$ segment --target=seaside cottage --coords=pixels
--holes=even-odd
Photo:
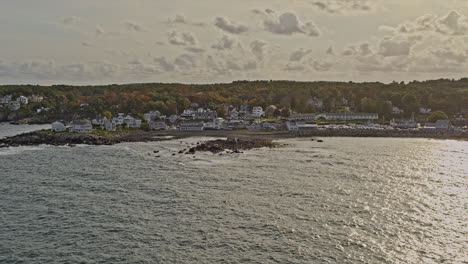
[[[217,130],[223,129],[224,121],[224,119],[222,118],[215,118],[213,121],[213,128],[215,129],[219,129]]]
[[[144,120],[147,122],[149,122],[158,118],[160,118],[161,114],[159,111],[151,111],[149,112],[144,114]]]
[[[437,120],[436,123],[426,123],[425,126],[426,129],[432,129],[443,130],[447,130],[452,129],[452,126],[449,120]]]
[[[204,129],[204,124],[200,122],[186,122],[179,124],[178,129],[180,131],[203,131]]]
[[[165,122],[163,121],[151,121],[147,124],[149,125],[149,129],[154,130],[166,130],[167,128],[167,126]]]
[[[21,96],[19,97],[15,100],[21,104],[28,104],[28,102],[29,102],[27,97],[23,96]]]
[[[251,114],[253,118],[259,118],[263,116],[264,116],[264,112],[262,107],[260,106],[255,106],[257,107],[253,107],[252,112],[252,114]]]
[[[51,124],[51,131],[56,132],[61,132],[65,131],[66,127],[65,126],[62,122],[57,121]]]
[[[127,115],[124,119],[124,123],[126,124],[128,128],[140,128],[141,126],[142,120],[136,119],[132,117],[129,115]]]
[[[70,132],[79,133],[88,133],[92,132],[92,125],[90,121],[88,120],[74,120],[70,125]]]
[[[104,129],[107,131],[111,132],[115,132],[117,129],[117,125],[114,121],[106,119],[104,122]]]
[[[118,125],[116,126],[120,126],[124,124],[124,118],[125,120],[124,113],[118,113],[118,116],[112,119],[112,121],[113,121]]]
[[[19,110],[21,106],[20,102],[16,101],[10,101],[8,104],[8,108],[10,111],[14,111]]]
[[[324,113],[316,116],[316,120],[323,119],[327,120],[328,121],[342,121],[361,120],[378,120],[380,116],[376,113]]]

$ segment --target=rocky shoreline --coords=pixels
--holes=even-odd
[[[245,150],[262,147],[276,147],[272,140],[279,139],[301,137],[380,137],[413,138],[448,139],[463,140],[468,140],[468,131],[462,131],[415,130],[376,130],[354,129],[315,129],[305,132],[300,132],[292,133],[285,131],[261,132],[239,131],[209,131],[191,132],[169,131],[150,132],[141,130],[128,131],[109,135],[79,134],[71,133],[52,133],[49,131],[37,131],[0,139],[0,148],[39,145],[44,144],[60,146],[68,145],[73,146],[78,144],[95,145],[112,145],[127,142],[152,142],[184,138],[193,137],[218,137],[230,139],[225,141],[217,140],[209,141],[201,143],[187,152],[207,151],[218,153],[227,149],[233,151]]]
[[[127,142],[151,142],[169,140],[180,138],[181,137],[166,137],[163,135],[142,131],[138,131],[131,133],[125,133],[107,136],[94,135],[90,134],[78,134],[68,133],[56,134],[43,131],[36,131],[34,132],[26,133],[2,139],[0,139],[0,148],[23,146],[31,146],[44,144],[58,146],[74,146],[79,144],[94,145],[112,145]]]

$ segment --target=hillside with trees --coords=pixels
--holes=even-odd
[[[275,105],[280,109],[289,108],[298,113],[310,113],[319,111],[328,112],[352,111],[359,112],[376,112],[387,118],[395,117],[392,113],[392,107],[396,106],[405,111],[399,118],[408,118],[413,112],[417,112],[420,107],[429,108],[435,111],[442,111],[450,117],[468,110],[468,77],[458,80],[444,79],[420,82],[399,83],[395,82],[387,84],[377,82],[369,83],[339,82],[305,82],[283,81],[237,81],[232,83],[199,85],[200,84],[180,84],[158,83],[96,86],[79,86],[57,85],[49,86],[27,85],[8,85],[0,86],[0,97],[11,94],[15,98],[21,95],[26,96],[39,95],[45,98],[41,103],[30,103],[14,113],[19,118],[36,116],[36,109],[43,107],[51,109],[46,113],[41,113],[44,119],[52,120],[57,119],[70,119],[77,115],[83,117],[92,118],[99,114],[109,116],[122,112],[137,115],[152,110],[158,110],[167,115],[182,111],[192,103],[197,103],[202,107],[221,110],[220,105],[227,104],[238,106],[242,104],[257,105],[265,108],[270,105]],[[319,98],[323,100],[324,105],[323,109],[316,109],[307,101],[312,98]],[[4,107],[0,109],[0,118],[4,118],[10,114],[8,108]]]

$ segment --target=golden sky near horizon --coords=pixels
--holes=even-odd
[[[40,0],[0,1],[0,84],[22,83],[43,84],[91,84],[149,82],[175,82],[198,83],[226,82],[242,79],[282,79],[306,81],[321,80],[366,81],[401,81],[468,77],[468,1],[464,0],[395,0],[391,1],[371,0],[244,0],[240,1],[206,0],[202,1],[184,0]]]

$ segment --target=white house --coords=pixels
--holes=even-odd
[[[66,130],[65,125],[61,122],[57,121],[51,124],[51,131],[56,132],[62,132]]]
[[[333,121],[341,121],[360,120],[377,120],[380,116],[376,113],[324,113],[316,116],[316,120],[322,119]]]
[[[144,120],[147,122],[149,122],[156,119],[157,117],[158,119],[161,115],[162,114],[158,111],[151,111],[149,112],[144,114]]]
[[[142,120],[136,119],[132,117],[129,115],[127,115],[124,119],[124,123],[126,124],[128,128],[140,128],[141,126]]]
[[[117,126],[115,122],[111,120],[107,119],[106,119],[103,124],[104,125],[104,129],[107,131],[111,132],[115,132],[117,130]]]
[[[15,100],[21,104],[28,104],[28,102],[29,102],[27,97],[23,96],[21,96],[19,97]]]
[[[452,126],[449,120],[437,120],[436,123],[427,123],[425,124],[425,128],[432,129],[444,130],[448,130],[452,128]]]
[[[8,109],[11,111],[16,111],[16,110],[20,109],[21,105],[20,102],[16,101],[10,101],[8,104]]]
[[[292,114],[286,119],[293,121],[300,121],[302,120],[315,121],[316,117],[316,115],[315,114],[307,113],[294,113],[296,114]]]
[[[200,122],[186,122],[179,124],[178,129],[178,130],[183,131],[200,131],[204,130],[204,124]]]
[[[218,130],[223,128],[224,123],[224,119],[222,118],[215,118],[213,121],[213,127],[214,129],[218,129]]]
[[[253,107],[252,112],[252,117],[257,118],[259,118],[263,116],[264,114],[263,108],[260,106],[255,106],[257,107]]]
[[[149,124],[149,129],[154,130],[166,130],[167,128],[167,126],[165,122],[163,121],[151,121],[147,124]]]
[[[173,116],[172,114],[169,118],[170,123],[172,123],[172,124],[176,122],[179,118],[178,116],[173,114]]]
[[[70,125],[70,132],[79,133],[88,133],[92,132],[92,125],[90,121],[88,120],[75,120],[77,121],[72,121],[72,123]]]
[[[124,124],[124,120],[125,118],[124,113],[118,113],[118,116],[113,118],[113,119],[111,120],[115,122],[117,126],[120,126]]]

